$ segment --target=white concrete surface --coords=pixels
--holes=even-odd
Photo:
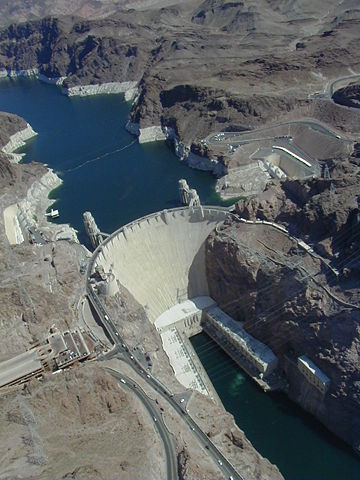
[[[62,93],[68,96],[85,96],[103,94],[115,94],[124,93],[127,100],[131,100],[136,93],[137,82],[133,81],[127,81],[125,82],[111,82],[99,84],[89,85],[81,85],[67,88],[63,87],[62,89]]]
[[[174,327],[161,334],[164,349],[168,356],[170,363],[179,382],[187,388],[190,388],[196,390],[205,395],[208,395],[208,391],[203,381],[200,376],[192,359],[190,351],[187,350],[186,346],[176,328]]]
[[[329,387],[330,381],[329,377],[313,362],[305,355],[303,355],[298,357],[298,366],[299,370],[306,374],[308,373],[315,378],[315,384],[317,379],[321,385],[323,390],[325,390]]]
[[[13,204],[4,209],[3,214],[4,220],[5,230],[8,240],[11,245],[21,244],[24,240],[24,238],[20,226],[17,215],[18,211],[18,204]]]
[[[40,355],[38,350],[34,349],[23,353],[3,362],[0,363],[0,388],[9,384],[17,380],[27,376],[35,373],[43,369],[43,366],[40,359]]]
[[[205,313],[207,321],[214,326],[231,341],[235,347],[239,349],[244,355],[259,371],[265,375],[269,374],[276,369],[278,362],[277,358],[269,347],[252,336],[244,329],[242,323],[233,319],[217,306],[211,308]]]
[[[202,310],[210,307],[216,305],[215,301],[211,297],[205,296],[201,296],[183,302],[175,305],[161,314],[155,321],[155,325],[158,331],[162,331],[166,330],[169,326],[175,324],[183,319],[193,315],[200,314]]]
[[[109,271],[112,264],[114,273],[118,281],[127,288],[134,297],[145,309],[151,322],[155,321],[162,313],[177,304],[192,298],[202,296],[209,296],[205,265],[205,241],[211,231],[227,217],[227,211],[223,209],[197,207],[192,209],[187,207],[157,213],[138,220],[119,230],[104,241],[96,258],[96,263],[103,266],[105,271]]]

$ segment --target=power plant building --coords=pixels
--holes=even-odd
[[[244,357],[253,365],[260,374],[265,377],[272,373],[276,368],[278,364],[278,360],[270,348],[247,333],[240,322],[236,321],[216,306],[211,308],[205,312],[206,321],[204,322],[205,331],[207,331],[206,325],[213,327],[220,335],[225,336],[228,341],[237,349],[241,352]]]
[[[305,377],[307,381],[317,388],[322,394],[325,394],[329,387],[330,383],[330,379],[324,374],[320,368],[315,365],[306,355],[301,355],[303,356],[298,357],[298,368]]]

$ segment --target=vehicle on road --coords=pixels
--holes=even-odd
[[[157,418],[154,416],[153,418],[154,422],[157,422]]]
[[[108,322],[109,318],[108,315],[105,314],[104,316],[105,320],[107,320]]]
[[[223,463],[222,462],[219,458],[218,461],[218,463],[221,467]]]
[[[119,380],[124,384],[126,384],[126,381],[122,378]]]
[[[185,401],[183,397],[181,400],[180,398],[180,403],[183,403]]]
[[[118,332],[115,332],[115,335],[118,336],[119,335]]]

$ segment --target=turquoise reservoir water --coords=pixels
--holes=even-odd
[[[239,369],[236,365],[204,332],[190,339],[193,345],[226,409],[234,415],[236,422],[244,431],[249,439],[258,451],[278,466],[285,478],[291,480],[360,480],[360,460],[351,449],[329,432],[311,416],[298,407],[284,395],[265,393]]]
[[[109,232],[134,219],[152,212],[178,205],[177,182],[179,178],[186,178],[189,184],[197,189],[203,203],[212,204],[221,203],[214,191],[215,180],[209,173],[192,170],[181,163],[169,150],[164,143],[140,145],[124,129],[129,107],[119,95],[73,98],[63,97],[58,88],[27,79],[0,81],[0,110],[16,113],[24,117],[40,135],[27,144],[25,161],[34,160],[49,164],[65,182],[52,196],[57,199],[56,207],[61,211],[59,221],[69,223],[79,230],[79,239],[84,242],[82,214],[85,210],[91,210],[101,229]],[[227,410],[234,414],[236,421],[259,451],[278,466],[288,480],[358,480],[360,476],[360,460],[352,451],[330,434],[316,421],[284,397],[266,394],[259,390],[204,333],[193,338],[193,343]]]

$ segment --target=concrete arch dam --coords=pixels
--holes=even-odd
[[[219,223],[223,222],[228,214],[228,209],[219,207],[183,207],[155,213],[139,219],[119,229],[104,241],[93,257],[96,264],[101,265],[106,272],[111,269],[118,281],[129,290],[136,300],[146,309],[149,320],[153,323],[161,314],[175,305],[189,299],[201,296],[208,296],[208,284],[206,276],[205,257],[205,241],[209,234]]]

